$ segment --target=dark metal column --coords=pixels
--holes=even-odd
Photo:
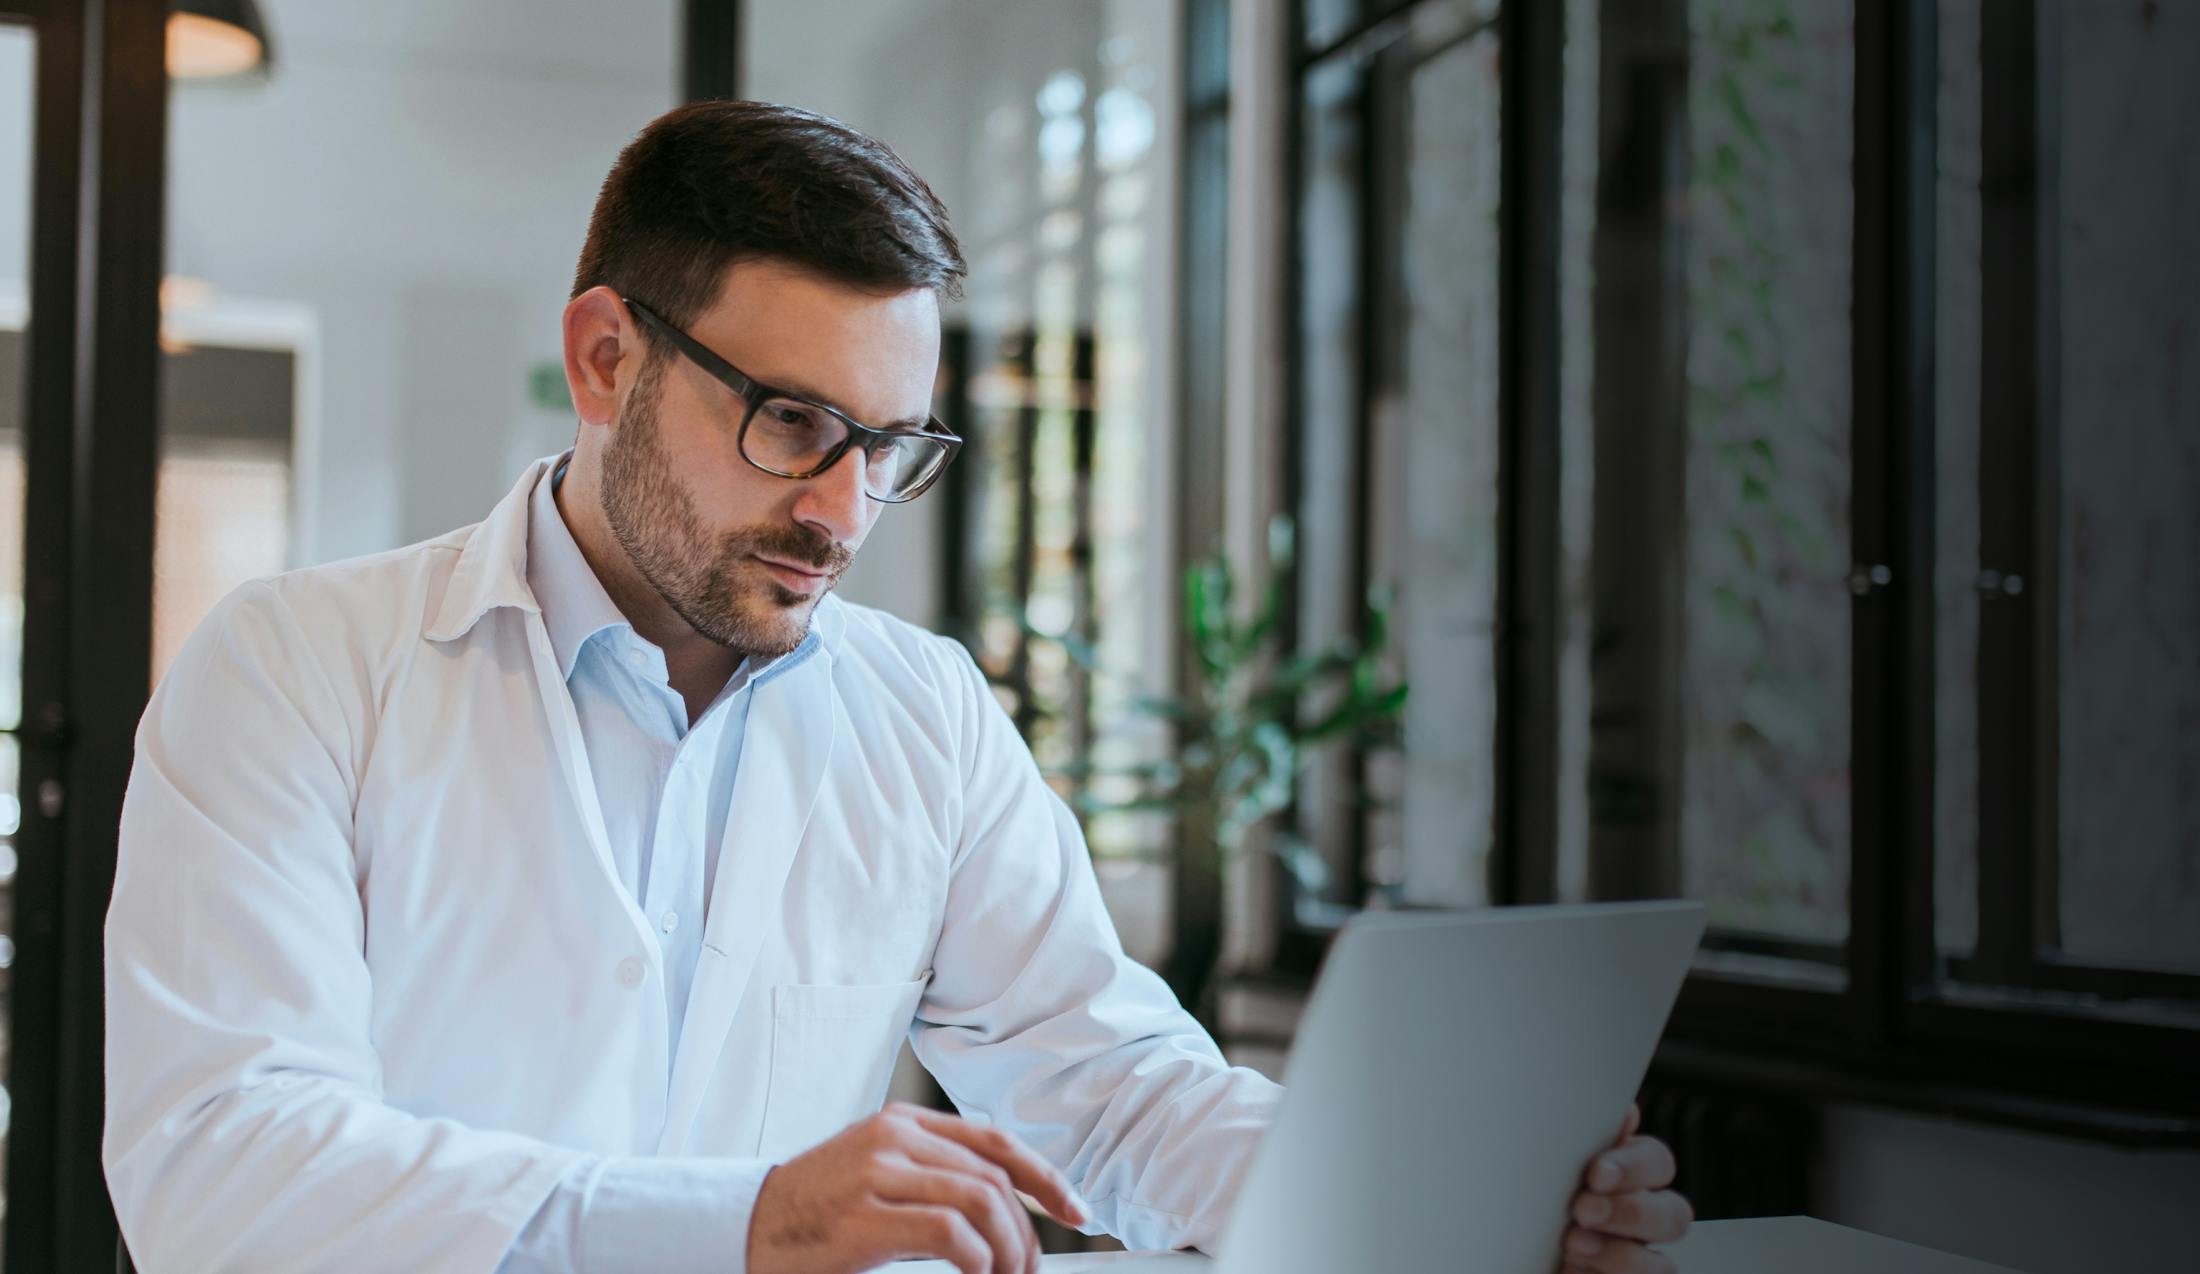
[[[61,991],[64,825],[41,809],[36,793],[63,780],[67,735],[65,635],[72,484],[59,478],[72,467],[79,300],[77,292],[82,198],[85,29],[81,3],[48,3],[35,20],[36,49],[24,412],[25,490],[24,637],[21,704],[19,870],[12,887],[15,961],[10,972],[8,1085],[12,1106],[7,1146],[8,1203],[4,1266],[16,1270],[54,1269],[58,1192],[54,1169],[64,1133],[56,1043],[64,1032]]]
[[[1688,182],[1688,25],[1685,5],[1675,0],[1607,0],[1600,6],[1600,172],[1594,249],[1594,628],[1591,759],[1590,891],[1597,898],[1660,896],[1673,891],[1678,855],[1680,609],[1688,311],[1684,195]]]
[[[742,5],[739,0],[686,0],[684,7],[682,96],[685,102],[739,97]]]
[[[1980,611],[1978,656],[1979,922],[1975,955],[1964,975],[1983,981],[2019,982],[2035,959],[2043,933],[2036,873],[2055,831],[2052,764],[2041,764],[2054,693],[2043,598],[2052,598],[2037,546],[2054,541],[2040,533],[2051,515],[2040,458],[2050,425],[2042,401],[2057,358],[2040,315],[2054,315],[2043,235],[2038,14],[2032,4],[1987,5],[1981,12],[1982,131],[1981,290],[1982,340],[1980,508]]]
[[[1559,228],[1564,31],[1562,5],[1534,0],[1509,0],[1503,12],[1499,404],[1501,427],[1496,746],[1496,850],[1491,861],[1493,899],[1506,903],[1549,902],[1555,897],[1558,830],[1560,585]]]
[[[116,829],[132,757],[132,737],[149,690],[155,478],[158,450],[158,297],[164,224],[167,5],[158,0],[85,0],[81,5],[51,4],[41,27],[38,141],[36,154],[26,546],[24,820],[18,888],[22,908],[11,1082],[16,1096],[10,1152],[8,1267],[21,1270],[94,1270],[112,1265],[116,1234],[98,1157],[103,1110],[102,930],[115,864]]]

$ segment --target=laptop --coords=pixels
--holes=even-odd
[[[1704,928],[1705,908],[1689,901],[1489,909],[1464,913],[1370,913],[1349,921],[1332,948],[1305,1011],[1286,1073],[1287,1095],[1256,1157],[1213,1263],[1193,1254],[1046,1257],[1049,1274],[1089,1269],[1115,1274],[1208,1269],[1214,1274],[1318,1274],[1472,1270],[1541,1274],[1557,1269],[1570,1200],[1591,1157],[1610,1146],[1646,1069]]]

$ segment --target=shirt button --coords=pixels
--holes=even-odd
[[[646,966],[640,958],[628,957],[618,964],[616,972],[618,980],[624,987],[633,988],[640,986],[646,975]]]
[[[676,912],[668,911],[663,916],[660,923],[661,931],[666,934],[671,934],[677,927],[679,918]]]

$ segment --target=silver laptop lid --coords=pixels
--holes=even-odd
[[[1349,1269],[1404,1274],[1469,1268],[1501,1274],[1543,1274],[1557,1267],[1569,1200],[1590,1157],[1610,1144],[1649,1061],[1704,927],[1704,907],[1687,901],[1361,915],[1346,926],[1326,960],[1287,1063],[1287,1096],[1254,1164],[1218,1253],[1224,1274],[1332,1274]]]

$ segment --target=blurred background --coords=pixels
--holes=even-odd
[[[114,1241],[98,1173],[99,937],[131,730],[152,681],[214,600],[249,577],[405,544],[478,519],[529,460],[570,445],[557,322],[596,188],[622,144],[659,111],[696,96],[752,96],[827,112],[890,143],[948,203],[972,267],[964,300],[950,306],[935,409],[970,442],[937,492],[889,513],[842,592],[967,641],[1085,829],[1125,944],[1168,974],[1237,1059],[1278,1073],[1325,941],[1353,911],[1685,895],[1709,902],[1714,922],[1642,1096],[1704,1217],[1804,1213],[2038,1272],[2184,1264],[2200,1177],[2200,265],[2190,209],[2200,202],[2200,11],[2150,0],[697,0],[310,1],[0,0],[0,995],[7,997],[5,1267],[82,1270]],[[1215,729],[1222,706],[1266,731]]]

